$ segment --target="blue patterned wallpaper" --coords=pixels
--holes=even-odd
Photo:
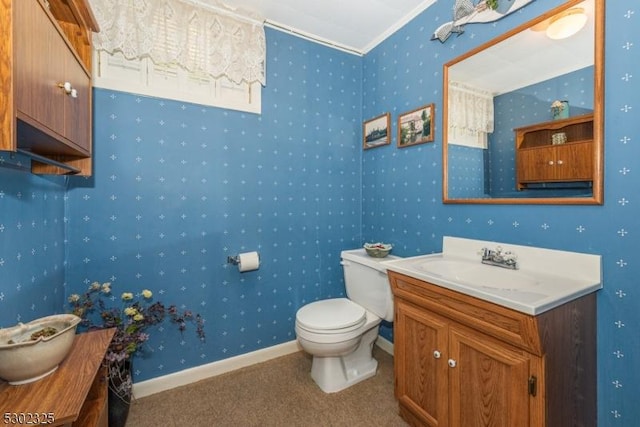
[[[361,123],[361,58],[277,32],[268,30],[268,85],[264,88],[262,116],[105,90],[95,90],[95,169],[93,179],[72,178],[68,195],[68,231],[67,280],[70,291],[80,292],[92,281],[112,281],[114,292],[152,290],[160,302],[183,305],[204,315],[208,340],[202,345],[189,333],[182,338],[169,326],[150,335],[148,361],[136,363],[137,381],[244,353],[295,339],[295,313],[302,304],[321,298],[345,295],[339,251],[361,245],[360,133]],[[226,261],[228,256],[257,249],[262,257],[259,271],[241,273]]]
[[[502,182],[505,179],[513,182],[510,188],[515,188],[515,178],[510,177],[515,173],[514,148],[509,149],[511,162],[501,168],[499,174],[492,174],[493,170],[491,166],[495,163],[489,160],[494,152],[493,142],[490,140],[490,149],[484,149],[452,144],[448,145],[448,155],[451,160],[448,164],[449,183],[448,192],[450,198],[486,198],[491,197],[492,185],[498,184],[502,189]],[[502,163],[509,160],[508,154],[500,151],[497,162]],[[512,135],[509,145],[514,145],[514,138]]]
[[[442,193],[441,124],[442,64],[470,49],[562,2],[536,0],[518,12],[494,23],[466,25],[464,34],[450,39],[444,44],[429,40],[433,30],[450,18],[453,1],[440,0],[418,17],[383,42],[364,58],[363,117],[371,117],[391,110],[393,120],[399,113],[429,102],[435,102],[437,113],[435,140],[433,144],[397,149],[393,140],[391,145],[365,151],[363,158],[363,238],[390,241],[395,244],[394,253],[405,256],[440,251],[442,236],[449,235],[599,254],[603,256],[604,289],[598,294],[598,414],[600,426],[637,426],[640,412],[637,402],[640,380],[640,340],[638,336],[640,294],[637,278],[640,274],[638,227],[640,180],[634,176],[640,169],[639,126],[635,111],[640,105],[640,64],[638,60],[640,12],[636,3],[612,0],[606,3],[605,186],[605,202],[603,206],[530,206],[448,205],[441,204]]]
[[[633,176],[640,167],[637,121],[633,113],[640,103],[638,48],[640,11],[628,2],[608,1],[606,47],[605,206],[511,206],[443,205],[441,201],[441,70],[444,62],[560,2],[539,0],[497,23],[468,25],[464,34],[443,44],[429,40],[434,29],[451,15],[451,2],[441,0],[361,59],[268,29],[268,83],[263,96],[263,115],[257,116],[103,90],[95,91],[95,176],[90,179],[45,178],[0,168],[0,327],[63,310],[65,296],[83,290],[89,280],[112,281],[115,291],[152,288],[162,302],[183,304],[205,315],[208,338],[203,345],[168,328],[153,332],[148,359],[136,362],[137,381],[294,339],[293,319],[296,309],[307,301],[344,294],[338,251],[372,239],[393,242],[396,254],[406,256],[440,251],[443,234],[603,254],[604,288],[598,295],[599,426],[636,426],[640,413],[636,400],[640,378],[640,344],[637,336],[640,271],[636,199],[640,181]],[[436,102],[436,142],[399,149],[395,148],[395,120],[398,114],[431,102]],[[362,152],[360,137],[361,120],[391,111],[393,144]],[[226,263],[227,255],[259,249],[263,262],[260,271],[241,274]]]
[[[24,172],[18,169],[29,167],[29,160],[19,155],[12,156],[3,152],[0,157],[0,327],[12,326],[19,322],[26,322],[58,312],[65,298],[64,282],[65,266],[65,237],[64,232],[66,179],[59,177],[43,177]]]

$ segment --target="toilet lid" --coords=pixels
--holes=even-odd
[[[366,318],[365,309],[349,300],[345,298],[332,299],[317,301],[306,305],[299,309],[295,318],[301,326],[317,330],[331,330],[347,328],[364,323]]]

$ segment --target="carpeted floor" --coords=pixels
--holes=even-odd
[[[337,393],[324,394],[310,378],[311,357],[303,352],[295,353],[175,389],[135,400],[132,404],[127,426],[144,427],[148,426],[179,427],[187,426],[260,427],[337,427],[341,426],[358,427],[398,427],[407,425],[398,415],[398,406],[393,393],[393,357],[375,346],[374,354],[379,363],[378,372],[376,376]]]

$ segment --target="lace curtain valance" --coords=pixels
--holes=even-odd
[[[163,65],[176,64],[191,72],[208,74],[215,78],[225,76],[235,83],[265,83],[265,66],[266,48],[264,27],[260,18],[252,17],[248,19],[219,12],[212,7],[182,0],[89,0],[101,30],[93,39],[95,49],[110,53],[121,52],[128,60],[149,57],[154,63]],[[221,10],[224,6],[215,6]]]
[[[449,116],[448,121],[449,125],[448,142],[453,144],[470,146],[478,148],[487,148],[487,134],[493,132],[494,126],[494,119],[493,96],[489,92],[470,87],[461,83],[455,82],[449,82],[448,95],[449,100],[448,111]]]

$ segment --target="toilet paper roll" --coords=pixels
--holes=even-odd
[[[238,255],[238,268],[240,272],[244,272],[256,270],[259,268],[260,261],[258,252],[254,252],[242,253]]]

